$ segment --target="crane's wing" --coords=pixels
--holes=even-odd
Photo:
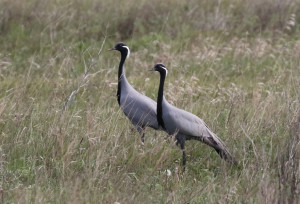
[[[139,126],[143,127],[145,126],[149,126],[155,129],[160,129],[160,128],[157,121],[156,112],[156,102],[151,99],[148,97],[136,91],[136,90],[132,88],[125,91],[123,92],[121,96],[121,107],[123,110],[125,114],[135,126]]]
[[[222,158],[232,163],[236,163],[226,146],[220,138],[211,131],[202,119],[193,114],[175,107],[169,104],[165,111],[163,111],[163,118],[167,129],[171,129],[176,132],[177,130],[181,134],[187,135],[187,138],[195,139],[201,141],[206,144],[214,148]]]
[[[205,137],[209,135],[207,133],[207,129],[206,125],[203,120],[191,113],[178,108],[173,106],[166,102],[166,105],[163,106],[163,118],[164,122],[167,127],[167,129],[172,130],[171,133],[177,130],[183,134],[187,136],[194,136]]]

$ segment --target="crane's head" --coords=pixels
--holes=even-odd
[[[112,49],[109,49],[110,51],[115,50],[120,51],[122,55],[126,55],[126,58],[128,58],[130,54],[130,50],[128,46],[124,43],[122,42],[117,43]]]
[[[165,73],[166,77],[168,73],[168,71],[164,64],[160,63],[157,63],[157,65],[156,63],[152,69],[152,71],[157,71],[161,73]]]

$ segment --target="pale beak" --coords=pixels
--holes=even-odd
[[[108,49],[107,51],[113,51],[117,49],[114,48],[110,48],[112,49]]]

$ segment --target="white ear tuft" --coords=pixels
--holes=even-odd
[[[122,47],[127,49],[128,50],[126,58],[128,58],[130,55],[130,50],[128,46],[122,46]]]
[[[168,73],[168,71],[165,67],[161,66],[161,68],[163,68],[166,72],[166,77]]]

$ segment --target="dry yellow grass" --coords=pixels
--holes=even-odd
[[[0,4],[0,195],[2,203],[298,203],[300,186],[299,91],[300,74],[299,65],[300,50],[299,31],[299,1],[264,1],[178,1],[106,1],[102,0],[74,1],[14,1],[2,0]],[[181,173],[181,152],[166,134],[147,129],[145,146],[140,145],[140,138],[119,108],[115,97],[119,54],[106,52],[98,53],[106,35],[103,49],[111,48],[117,41],[125,40],[131,49],[131,56],[126,63],[126,71],[129,81],[136,89],[154,99],[157,93],[158,75],[146,71],[158,62],[163,62],[169,69],[166,85],[166,98],[173,104],[203,118],[225,143],[240,162],[239,167],[234,168],[224,163],[214,151],[199,142],[193,141],[187,143],[187,172]]]

